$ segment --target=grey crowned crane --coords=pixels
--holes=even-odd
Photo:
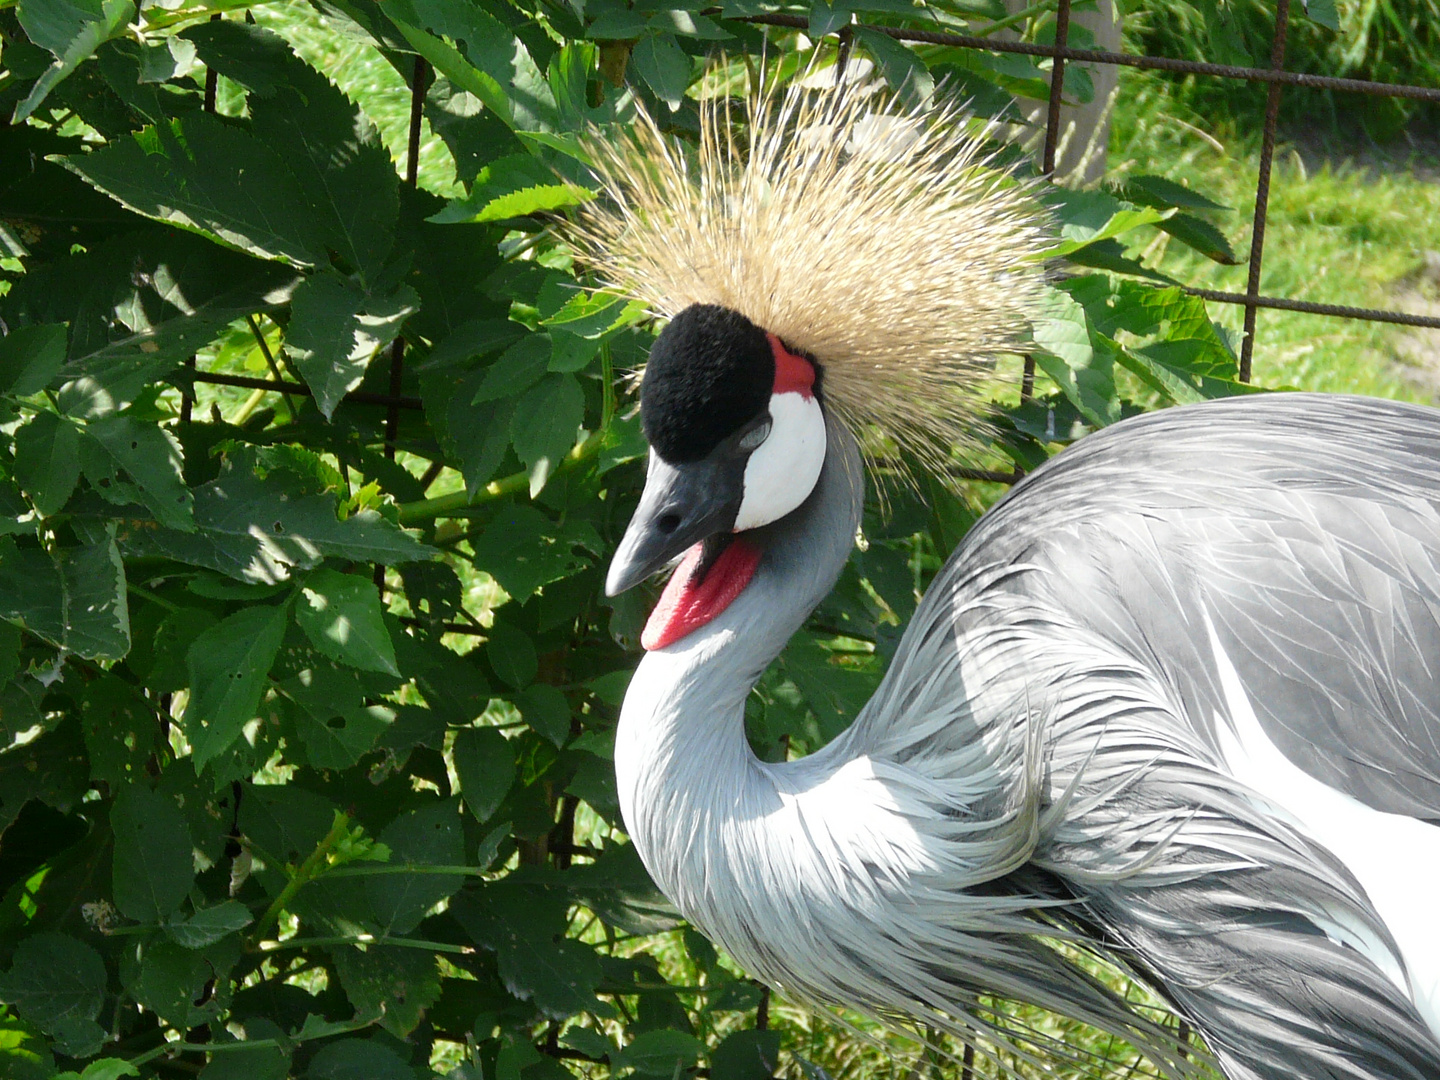
[[[801,1002],[847,1005],[888,1021],[906,1017],[969,1038],[997,1035],[982,994],[1029,1002],[1127,1037],[1170,1077],[1199,1070],[1159,1022],[1104,988],[1074,956],[1087,951],[1142,977],[1202,1034],[1229,1080],[1435,1080],[1440,1077],[1440,412],[1401,403],[1306,394],[1261,395],[1146,414],[1089,436],[1025,478],[975,526],[932,582],[875,695],[841,736],[809,757],[776,765],[758,760],[745,740],[744,701],[759,677],[834,584],[856,541],[865,487],[862,446],[902,446],[935,468],[974,430],[996,356],[1019,348],[1042,291],[1046,226],[1029,188],[983,160],[954,112],[911,112],[852,89],[761,94],[740,126],[720,104],[704,107],[699,154],[690,157],[643,116],[631,136],[592,146],[605,197],[578,226],[577,246],[610,287],[668,318],[642,375],[640,416],[651,450],[644,493],[608,573],[613,595],[680,559],[644,632],[646,650],[621,710],[615,757],[624,823],[651,876],[682,912],[754,975]],[[1084,1058],[1041,1031],[1008,1031],[1037,1062]]]

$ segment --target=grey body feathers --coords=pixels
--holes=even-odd
[[[1153,413],[1090,436],[1026,479],[973,529],[925,595],[879,690],[848,731],[817,755],[780,767],[757,762],[743,740],[743,697],[840,572],[859,513],[859,470],[852,441],[840,435],[811,502],[779,524],[755,581],[715,623],[642,662],[622,713],[616,763],[627,826],[655,879],[688,915],[754,973],[806,1000],[854,1004],[883,1016],[913,1015],[966,1034],[986,1027],[976,999],[987,992],[1031,1001],[1128,1035],[1169,1071],[1185,1071],[1162,1031],[1131,1012],[1040,939],[1072,936],[1146,977],[1201,1029],[1232,1080],[1416,1080],[1440,1077],[1440,1042],[1405,990],[1404,953],[1354,873],[1312,833],[1233,774],[1235,694],[1225,664],[1237,674],[1263,733],[1302,772],[1363,806],[1440,826],[1440,412],[1357,398],[1273,395]],[[1034,1047],[1064,1055],[1037,1032]]]

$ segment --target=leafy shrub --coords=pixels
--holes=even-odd
[[[688,6],[639,11],[615,0],[569,5],[477,0],[316,0],[329,32],[418,87],[405,160],[394,162],[363,109],[240,8],[121,0],[25,0],[0,8],[0,215],[0,681],[0,1058],[5,1076],[396,1079],[428,1074],[532,1080],[620,1070],[741,1080],[774,1071],[783,1033],[766,1029],[768,999],[696,935],[679,927],[621,835],[609,759],[646,597],[603,598],[602,566],[639,493],[643,447],[620,374],[642,360],[652,328],[630,308],[588,298],[546,222],[588,196],[573,137],[583,126],[624,123],[637,95],[686,137],[704,57],[720,42],[737,65],[797,69],[797,35],[781,33],[765,51],[757,27]],[[1158,227],[1222,260],[1234,258],[1204,198],[1141,176],[1116,193],[1050,191],[1069,267],[1037,332],[1035,394],[1000,401],[992,472],[1032,467],[1068,439],[1140,407],[1239,391],[1232,345],[1193,300],[1132,258]],[[966,495],[894,492],[835,593],[754,694],[750,729],[762,756],[805,753],[836,733],[871,690],[922,585],[999,486],[980,482]],[[993,112],[1046,87],[1042,66],[861,35],[859,45],[897,87],[922,94],[941,75]],[[444,144],[425,149],[455,174],[417,177],[415,152],[427,128]],[[847,10],[816,4],[817,41]],[[942,23],[963,26],[968,8],[940,6]]]

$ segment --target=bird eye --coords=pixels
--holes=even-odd
[[[768,437],[772,428],[772,422],[769,418],[742,436],[738,445],[739,450],[743,452],[751,452],[761,445]]]

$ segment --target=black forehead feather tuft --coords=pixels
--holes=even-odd
[[[642,428],[650,446],[667,462],[676,464],[703,459],[719,443],[768,406],[775,379],[775,362],[765,331],[737,312],[720,306],[696,304],[685,309],[672,319],[653,344],[643,378],[641,393]]]

